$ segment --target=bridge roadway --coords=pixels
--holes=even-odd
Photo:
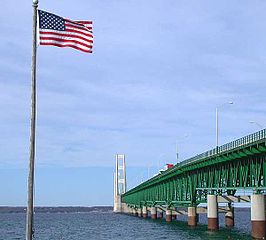
[[[198,214],[202,212],[207,212],[208,220],[208,230],[215,230],[219,228],[218,218],[219,208],[219,203],[226,203],[227,206],[225,210],[226,226],[230,227],[234,226],[234,210],[232,202],[251,202],[251,208],[252,236],[257,239],[265,239],[265,203],[266,181],[266,129],[262,130],[241,138],[218,147],[176,164],[173,168],[155,176],[121,195],[121,211],[144,217],[150,216],[154,219],[165,216],[167,222],[172,221],[181,211],[188,216],[188,225],[192,226],[196,226],[198,221]],[[198,205],[204,203],[208,205],[205,211],[198,208]],[[243,196],[237,195],[242,192],[250,193]]]

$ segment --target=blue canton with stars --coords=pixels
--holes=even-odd
[[[61,17],[58,16],[44,11],[38,10],[39,14],[39,28],[42,29],[48,29],[60,31],[65,31],[65,20]]]

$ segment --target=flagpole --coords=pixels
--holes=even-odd
[[[32,240],[34,232],[33,231],[33,220],[34,208],[33,204],[34,198],[34,173],[35,151],[35,147],[36,125],[36,61],[37,39],[37,16],[38,0],[33,0],[33,34],[32,57],[32,85],[31,108],[31,122],[30,145],[30,153],[29,164],[28,187],[28,199],[26,227],[26,240]]]

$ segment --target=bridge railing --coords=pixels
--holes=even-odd
[[[218,147],[200,154],[181,162],[179,165],[180,166],[188,164],[199,160],[213,156],[217,154],[218,153],[222,153],[240,147],[251,144],[264,139],[266,138],[266,129],[262,129],[264,130],[261,130],[252,134],[248,135],[236,140],[220,146]]]

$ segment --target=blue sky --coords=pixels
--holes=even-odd
[[[175,162],[176,142],[178,146],[180,158],[184,159],[215,147],[215,107],[225,102],[234,101],[234,105],[223,106],[220,110],[220,144],[225,143],[258,130],[258,125],[248,123],[252,120],[265,126],[266,50],[266,3],[262,1],[189,1],[159,0],[149,1],[131,0],[123,1],[117,0],[87,1],[78,0],[61,2],[51,1],[40,1],[39,8],[72,19],[94,20],[94,53],[90,55],[71,49],[62,49],[54,47],[38,47],[38,109],[36,171],[36,205],[101,205],[112,204],[112,173],[114,166],[116,153],[125,153],[127,158],[129,185],[133,186],[147,176],[147,168],[150,167],[150,175],[166,162]],[[0,12],[0,73],[0,128],[1,132],[0,147],[0,171],[1,205],[26,205],[26,181],[29,151],[31,62],[31,47],[32,17],[31,1],[16,1],[16,8],[11,1],[2,0]]]

